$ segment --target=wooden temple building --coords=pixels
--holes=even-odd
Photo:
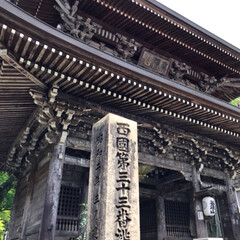
[[[240,50],[153,0],[0,0],[0,169],[15,175],[18,180],[7,240],[84,240],[182,240],[205,239],[240,240],[240,216],[239,212],[240,196],[240,109],[227,103],[240,95]],[[88,203],[89,219],[85,227],[84,205]],[[208,216],[204,211],[209,207],[206,198],[211,199],[210,210],[214,212],[214,216]],[[99,170],[103,164],[105,170]]]

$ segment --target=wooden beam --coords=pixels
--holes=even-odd
[[[158,157],[148,154],[140,152],[139,155],[139,163],[140,163],[148,165],[155,166],[163,168],[170,169],[181,172],[186,172],[190,173],[192,169],[191,165],[183,162],[172,160],[160,157]],[[72,149],[77,149],[81,150],[90,151],[90,141],[85,140],[81,139],[73,138],[68,138],[67,143],[67,147],[74,148]],[[77,160],[72,160],[74,159],[71,160],[77,162]]]
[[[77,138],[73,137],[69,137],[67,138],[66,147],[69,148],[75,149],[79,150],[86,151],[90,152],[91,150],[91,142],[87,140]]]
[[[181,172],[184,176],[191,175],[192,175],[192,167],[190,164],[178,161],[168,159],[168,158],[157,157],[153,155],[141,152],[139,152],[139,163],[163,168],[170,169]],[[90,152],[90,141],[87,140],[70,137],[67,140],[67,147],[74,149],[76,149]],[[201,174],[201,175],[206,176],[210,176],[219,179],[225,179],[226,175],[224,172],[208,168],[204,168]],[[80,160],[79,165],[81,162]],[[74,158],[76,157],[71,157]],[[83,166],[84,168],[84,163]]]
[[[14,55],[9,50],[5,49],[0,49],[0,57],[5,61],[15,68],[16,69],[27,78],[36,84],[36,85],[45,90],[49,89],[48,88],[45,84],[28,71],[22,66],[19,64]]]
[[[174,173],[170,175],[163,177],[159,179],[159,184],[164,185],[180,180],[185,178],[184,177],[181,173],[177,172],[178,173]]]
[[[172,188],[167,188],[167,185],[162,191],[163,193],[167,195],[174,194],[174,193],[185,192],[188,190],[192,189],[192,182],[187,182],[187,183],[179,185],[177,184]]]
[[[88,159],[74,157],[67,155],[65,155],[64,162],[64,164],[68,164],[82,167],[89,168],[90,164],[90,160]]]
[[[161,178],[160,179],[158,178],[139,178],[139,182],[144,184],[155,185],[162,187],[165,185],[172,183],[179,180],[184,179],[184,176],[180,173],[178,172]],[[166,187],[167,189],[167,186]]]
[[[201,175],[205,176],[209,176],[217,179],[222,179],[223,181],[226,177],[226,173],[225,172],[212,169],[208,168],[203,168],[203,172],[202,170]]]
[[[155,200],[156,196],[157,196],[161,193],[159,192],[161,191],[153,189],[149,189],[141,187],[140,188],[140,192],[139,190],[140,197],[149,198],[154,198]]]
[[[157,157],[152,155],[140,152],[139,155],[139,163],[141,163],[153,166],[157,166],[157,167],[169,169],[181,172],[191,172],[192,167],[190,164],[183,162],[172,160],[165,158],[161,157]]]

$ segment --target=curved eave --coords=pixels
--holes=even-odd
[[[240,76],[240,53],[238,49],[188,20],[155,1],[139,0],[80,0],[79,6],[80,14],[90,17],[109,28],[113,31],[120,32],[134,38],[150,48],[154,48],[155,51],[163,52],[188,63],[199,67],[200,70],[218,78],[225,76],[226,74],[234,76]],[[20,0],[16,1],[19,6],[33,15],[54,27],[62,21],[54,7],[55,1],[51,0],[33,1]]]
[[[176,12],[167,7],[159,2],[155,0],[146,0],[146,2],[148,2],[154,6],[164,11],[168,14],[177,19],[188,25],[194,29],[195,29],[201,33],[213,39],[214,41],[218,42],[224,46],[239,54],[240,54],[240,49],[226,41],[214,34],[210,32],[204,28],[193,22],[187,18]]]
[[[130,36],[133,36],[144,45],[152,46],[155,51],[164,51],[172,55],[172,57],[179,57],[181,60],[191,64],[197,66],[204,71],[219,78],[227,74],[240,75],[240,54],[228,45],[221,41],[202,29],[193,26],[186,21],[181,20],[164,9],[154,6],[143,0],[128,1],[124,0],[92,0],[88,1],[82,0],[79,7],[82,13],[93,17],[102,23],[106,23],[110,26],[114,26],[115,31],[122,31]]]
[[[6,1],[0,0],[0,8],[1,12],[0,21],[8,26],[4,32],[5,36],[3,42],[8,46],[10,51],[12,51],[14,41],[18,41],[14,37],[19,38],[19,32],[26,34],[23,40],[26,44],[30,36],[31,43],[26,56],[21,56],[21,52],[16,52],[15,55],[24,58],[25,62],[29,61],[29,66],[36,64],[35,60],[27,57],[31,55],[37,40],[41,47],[47,46],[45,53],[46,59],[49,54],[56,54],[63,51],[64,61],[63,70],[59,70],[60,74],[70,77],[70,80],[62,78],[60,90],[76,97],[81,97],[86,98],[91,101],[96,101],[96,92],[99,96],[98,103],[137,115],[148,117],[152,117],[154,120],[170,124],[188,131],[199,133],[234,145],[239,145],[239,135],[238,124],[240,116],[240,111],[239,109],[208,95],[198,92],[165,78],[128,63],[105,53],[73,38],[51,27],[22,11]],[[100,85],[100,93],[95,90],[99,82],[99,78],[90,83],[87,78],[82,80],[83,88],[76,87],[80,90],[75,92],[68,89],[69,81],[75,78],[64,71],[64,67],[70,64],[75,58],[75,63],[81,60],[84,67],[79,66],[86,76],[90,70],[102,69],[110,77],[105,87]],[[9,43],[9,36],[13,33],[12,28],[17,31]],[[114,85],[122,84],[122,91],[118,91]],[[139,96],[134,103],[133,91]],[[52,86],[49,82],[42,80],[47,87]],[[70,81],[70,84],[79,84],[79,78],[76,83]],[[196,121],[192,121],[192,115],[196,116]],[[41,76],[41,67],[37,72]],[[3,33],[3,26],[1,26],[1,33]],[[140,96],[142,91],[144,97]],[[159,104],[155,106],[156,100]],[[56,50],[52,52],[53,47]],[[48,67],[43,65],[44,69]],[[115,77],[120,75],[119,79]],[[40,65],[44,63],[38,62]],[[124,77],[124,83],[122,83]]]

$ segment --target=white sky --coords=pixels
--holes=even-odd
[[[159,2],[178,13],[211,32],[221,38],[235,46],[240,48],[240,0],[158,0]]]

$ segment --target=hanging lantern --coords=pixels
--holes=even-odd
[[[205,216],[214,216],[216,212],[216,203],[214,198],[209,196],[208,197],[204,197],[202,200],[203,210]]]

